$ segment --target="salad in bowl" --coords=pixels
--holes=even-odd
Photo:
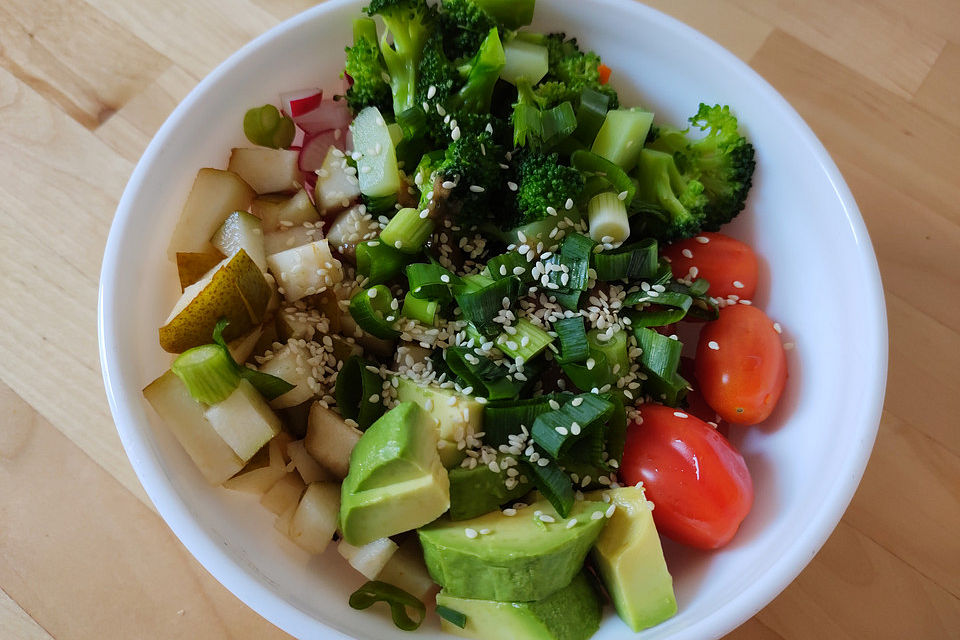
[[[372,0],[355,21],[339,90],[292,87],[272,104],[251,105],[240,123],[249,145],[224,151],[225,168],[200,168],[168,247],[183,293],[159,330],[159,345],[177,358],[142,393],[210,484],[254,495],[276,518],[276,530],[311,555],[331,546],[369,582],[345,597],[353,608],[388,608],[397,627],[413,631],[432,609],[448,632],[478,638],[588,638],[599,628],[604,602],[634,631],[656,626],[678,611],[660,535],[696,549],[713,550],[732,542],[753,504],[754,487],[744,458],[726,436],[731,425],[759,425],[776,409],[788,375],[782,328],[752,302],[761,287],[757,254],[722,229],[745,208],[755,168],[754,149],[735,115],[736,105],[693,103],[687,123],[664,122],[643,105],[621,103],[614,70],[569,34],[533,30],[534,1],[488,0]]]

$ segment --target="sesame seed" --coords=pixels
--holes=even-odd
[[[702,244],[706,244],[710,241],[708,237],[702,236],[695,236],[695,241]]]
[[[472,539],[476,538],[478,536],[478,532],[475,529],[467,527],[469,528],[465,528],[464,532],[466,537]]]
[[[541,514],[540,516],[539,514],[539,519],[543,522],[550,523],[554,523],[556,522],[555,518],[551,516],[548,514]]]
[[[459,127],[457,127],[453,129],[451,133],[451,137],[454,141],[459,140],[461,136],[461,132]]]
[[[452,189],[456,187],[455,183],[451,181],[445,181],[440,185],[445,189]]]
[[[577,525],[578,520],[574,518],[569,520],[568,520],[565,526],[565,528],[570,529]]]
[[[681,254],[685,257],[689,259],[693,259],[693,254],[691,250],[686,248],[681,251]]]
[[[515,516],[517,512],[516,509],[512,508],[507,508],[502,511],[503,515],[506,516],[510,517]]]
[[[707,346],[712,350],[719,350],[719,346],[717,342],[715,341],[709,341]]]
[[[518,186],[515,182],[509,181],[507,183],[508,188],[512,191],[517,191],[518,187]]]
[[[372,299],[376,298],[377,294],[377,289],[373,288],[371,288],[367,293],[368,297]]]
[[[675,417],[682,418],[686,418],[690,417],[685,413],[680,411],[676,411],[672,413]]]
[[[607,509],[604,515],[608,518],[609,518],[613,516],[616,510],[616,504],[611,504]]]
[[[591,520],[598,520],[604,517],[604,512],[602,511],[595,511],[591,516]]]
[[[445,283],[449,283],[450,281],[450,277],[446,274],[442,274],[440,277],[441,282]]]
[[[437,103],[436,108],[437,113],[441,116],[445,116],[446,112],[442,105],[438,104]]]
[[[484,187],[476,185],[469,185],[469,190],[474,193],[482,193],[485,191]]]
[[[564,204],[566,210],[569,210],[573,208],[574,204],[573,200],[570,198],[568,198],[565,203],[565,206]]]
[[[435,97],[437,89],[434,85],[432,85],[428,88],[427,97],[428,99],[432,99]]]
[[[620,201],[624,201],[627,197],[628,195],[628,191],[624,191],[619,193],[617,197]]]
[[[568,434],[568,429],[562,426],[559,426],[555,428],[555,429],[557,433],[564,436]]]
[[[736,280],[734,281],[733,282],[733,286],[736,288],[744,288],[745,285],[740,281]]]

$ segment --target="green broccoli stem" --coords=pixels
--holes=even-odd
[[[533,18],[535,6],[535,0],[473,0],[479,7],[488,13],[499,23],[509,29],[517,29],[530,24]]]
[[[504,50],[497,29],[493,28],[489,32],[469,66],[469,71],[465,85],[459,91],[452,102],[454,107],[468,110],[475,113],[488,113],[490,110],[493,91],[500,74],[506,62]]]

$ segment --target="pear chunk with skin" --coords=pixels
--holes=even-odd
[[[239,249],[243,248],[262,271],[266,271],[267,267],[263,233],[261,220],[252,214],[244,211],[237,211],[230,214],[211,239],[211,244],[226,256],[233,256]]]
[[[281,421],[270,408],[266,401],[247,380],[241,379],[236,389],[224,400],[207,408],[204,415],[218,433],[234,450],[239,457],[246,462],[251,458],[268,442],[281,431]]]
[[[177,252],[194,252],[201,253],[211,250],[209,240],[231,212],[248,210],[256,192],[241,178],[233,172],[207,168],[202,168],[198,173],[170,241],[167,255],[171,260],[175,259]]]
[[[355,253],[356,246],[363,241],[372,239],[378,236],[380,228],[379,222],[368,212],[365,205],[360,204],[340,213],[331,225],[326,236],[329,243],[343,255],[353,260]]]
[[[317,172],[318,179],[315,189],[315,198],[318,208],[324,216],[331,215],[347,207],[353,201],[360,197],[359,181],[356,174],[356,169],[350,166],[344,153],[335,147],[331,145],[321,167]]]
[[[181,292],[204,277],[212,269],[223,261],[226,256],[212,249],[208,252],[177,252],[176,261],[181,288]]]
[[[228,165],[228,170],[237,174],[259,194],[297,191],[301,186],[302,177],[298,165],[299,151],[293,150],[259,147],[255,148],[233,148]]]
[[[229,341],[242,336],[261,323],[272,294],[272,290],[263,273],[244,250],[240,249],[234,256],[223,261],[202,279],[187,288],[179,299],[166,322],[159,330],[160,347],[171,353],[180,353],[192,347],[210,343],[214,328],[219,319],[224,317],[230,322],[224,333],[224,339]]]

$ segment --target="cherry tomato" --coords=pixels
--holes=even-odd
[[[779,335],[764,312],[753,306],[734,304],[721,309],[718,319],[705,325],[701,331],[695,358],[695,373],[704,399],[724,420],[736,424],[752,425],[763,421],[771,414],[781,395],[787,376],[786,357]]]
[[[675,278],[686,278],[690,273],[691,267],[696,267],[696,277],[703,278],[710,282],[709,295],[718,298],[725,298],[733,294],[742,299],[752,299],[756,291],[758,276],[758,258],[749,246],[729,236],[713,232],[703,232],[697,236],[676,242],[664,248],[662,254],[670,259],[672,272]],[[707,238],[706,243],[696,238]]]
[[[639,407],[641,419],[628,425],[621,475],[626,482],[633,484],[643,481],[648,498],[654,503],[653,517],[659,532],[681,543],[704,549],[719,548],[731,540],[753,504],[753,489],[752,480],[743,458],[727,440],[705,422],[683,411],[657,404],[645,404]]]

